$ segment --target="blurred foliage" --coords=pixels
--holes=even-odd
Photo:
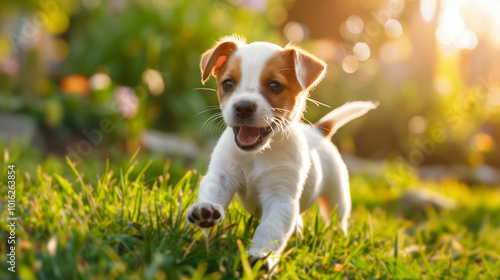
[[[18,71],[12,75],[0,75],[0,104],[2,111],[24,113],[33,116],[39,124],[45,126],[61,137],[69,137],[71,133],[79,133],[84,129],[99,127],[99,121],[105,117],[112,118],[119,128],[116,136],[122,138],[135,138],[148,126],[170,131],[193,131],[193,127],[200,127],[205,119],[196,116],[210,104],[216,104],[216,96],[209,91],[195,89],[201,86],[199,70],[199,57],[204,50],[212,46],[218,38],[234,32],[245,33],[250,38],[266,39],[276,33],[264,19],[265,14],[255,12],[250,9],[241,9],[227,1],[103,1],[97,4],[91,1],[46,1],[32,1],[21,3],[14,1],[3,3],[7,11],[13,12],[18,17],[2,12],[0,18],[7,26],[1,37],[8,38],[6,48],[11,50],[9,57],[16,57]],[[129,119],[120,116],[120,111],[113,96],[117,86],[126,86],[133,89],[140,103],[138,113]],[[92,85],[92,76],[97,73],[109,77],[112,84],[101,88]],[[70,21],[66,29],[53,32],[47,27],[66,21],[52,17],[60,13]],[[31,34],[25,31],[33,27],[38,45],[24,44],[24,39],[31,40]],[[152,95],[148,82],[163,84],[163,90]],[[84,76],[83,80],[71,79],[64,84],[64,79],[71,75]],[[48,23],[40,24],[35,15],[47,16]],[[154,81],[148,81],[147,70],[154,70]]]
[[[198,67],[200,55],[220,37],[234,33],[242,35],[250,41],[269,41],[282,45],[292,40],[328,62],[328,73],[325,79],[311,94],[314,99],[333,107],[352,100],[375,100],[380,102],[379,109],[343,128],[333,139],[341,151],[375,159],[402,154],[412,165],[431,164],[500,165],[500,96],[499,77],[487,57],[499,47],[490,41],[487,33],[475,32],[476,45],[458,48],[440,43],[434,34],[441,24],[439,14],[448,11],[442,6],[431,21],[425,22],[419,14],[419,1],[353,1],[348,4],[338,0],[329,2],[316,1],[264,0],[241,1],[223,0],[162,1],[158,0],[9,0],[0,2],[0,111],[30,115],[51,140],[77,141],[84,137],[82,131],[100,128],[103,119],[109,119],[115,127],[104,139],[108,146],[118,143],[133,152],[139,144],[141,134],[148,128],[177,133],[195,139],[203,146],[209,146],[211,135],[200,129],[213,111],[207,109],[217,105],[214,79],[202,86]],[[332,109],[309,102],[306,118],[313,122]],[[461,31],[471,31],[469,24],[464,21]],[[216,132],[217,123],[208,127]]]

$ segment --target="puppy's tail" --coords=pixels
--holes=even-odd
[[[354,102],[347,103],[340,107],[332,111],[319,120],[315,125],[325,137],[330,138],[338,129],[346,124],[352,120],[360,117],[365,114],[370,110],[378,108],[378,102],[376,103],[371,102],[367,101],[358,101]]]

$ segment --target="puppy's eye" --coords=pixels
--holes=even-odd
[[[226,92],[230,91],[234,86],[234,84],[232,80],[231,79],[227,79],[223,81],[221,85],[222,85],[223,90]]]
[[[284,86],[280,83],[276,81],[272,81],[269,85],[269,87],[270,91],[277,94],[282,92],[284,88]]]

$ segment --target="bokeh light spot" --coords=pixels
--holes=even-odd
[[[408,123],[408,128],[411,134],[422,134],[427,128],[427,123],[424,117],[422,116],[415,116],[411,118]]]
[[[345,22],[342,22],[339,27],[339,32],[342,37],[346,39],[352,38],[353,37],[353,33],[352,35],[347,29],[346,24]]]
[[[353,49],[353,53],[356,58],[361,61],[366,61],[370,56],[370,49],[368,45],[366,43],[362,42],[357,42]]]
[[[490,135],[489,135],[485,133],[479,133],[474,137],[473,142],[474,147],[479,151],[485,152],[491,150],[493,146],[493,140]]]
[[[438,93],[445,95],[451,93],[453,89],[453,85],[449,78],[445,76],[439,76],[437,77],[436,77],[434,82],[434,86]]]
[[[444,45],[448,45],[452,44],[458,37],[464,29],[464,22],[458,11],[455,9],[450,8],[441,13],[439,20],[438,27],[436,30],[436,37],[439,42]]]
[[[477,36],[475,32],[469,29],[464,29],[461,33],[456,39],[454,44],[457,48],[462,49],[473,49],[477,46],[478,42],[478,40]]]
[[[93,75],[92,75],[89,80],[90,88],[94,91],[102,90],[107,88],[109,87],[111,83],[111,79],[110,78],[107,74],[103,73],[97,73]]]
[[[143,73],[142,77],[145,83],[147,84],[152,95],[157,96],[161,95],[163,92],[165,88],[163,79],[161,74],[159,71],[152,69],[148,69]]]
[[[62,91],[66,94],[70,94],[87,95],[89,91],[89,85],[88,81],[86,77],[81,75],[71,75],[64,77],[61,81],[61,87]]]
[[[0,72],[9,76],[15,76],[19,71],[19,65],[18,61],[13,58],[8,58],[0,62]]]
[[[355,15],[351,15],[346,21],[346,27],[349,32],[353,34],[360,34],[363,30],[364,26],[364,22],[363,21],[359,16]]]
[[[51,16],[47,16],[47,21],[44,22],[46,29],[53,34],[54,34],[58,35],[63,33],[68,29],[69,25],[69,19],[67,15],[61,10],[56,10],[49,15]]]
[[[357,70],[359,66],[359,62],[357,58],[356,57],[352,55],[348,55],[343,59],[342,66],[343,70],[347,73],[353,73]]]
[[[437,0],[420,0],[420,11],[424,21],[429,22],[432,20],[435,14],[437,5]]]
[[[295,42],[300,42],[304,40],[306,36],[306,30],[305,26],[299,23],[291,21],[286,24],[284,28],[284,33],[285,37],[288,41]]]
[[[113,95],[117,103],[119,112],[123,117],[128,118],[133,118],[137,114],[139,107],[139,100],[133,88],[122,86],[115,88]]]
[[[395,39],[400,37],[402,35],[403,31],[401,24],[398,20],[394,19],[391,19],[387,21],[384,28],[385,28],[385,31],[388,36]]]

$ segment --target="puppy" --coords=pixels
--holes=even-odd
[[[262,267],[267,270],[275,265],[294,229],[302,229],[301,213],[319,199],[321,215],[328,222],[329,213],[336,207],[342,230],[347,234],[351,203],[347,169],[337,149],[330,141],[331,137],[339,127],[377,107],[373,102],[356,102],[348,103],[327,114],[313,126],[301,123],[309,92],[325,75],[327,64],[296,46],[288,45],[284,48],[267,42],[255,42],[248,45],[242,37],[224,37],[202,55],[200,65],[203,84],[212,75],[216,77],[218,88],[217,93],[223,118],[227,126],[214,149],[207,174],[202,178],[199,186],[198,201],[188,209],[187,218],[191,223],[203,228],[209,228],[218,225],[224,218],[224,212],[236,193],[247,212],[253,213],[260,207],[262,216],[247,252],[252,263],[271,253]]]

